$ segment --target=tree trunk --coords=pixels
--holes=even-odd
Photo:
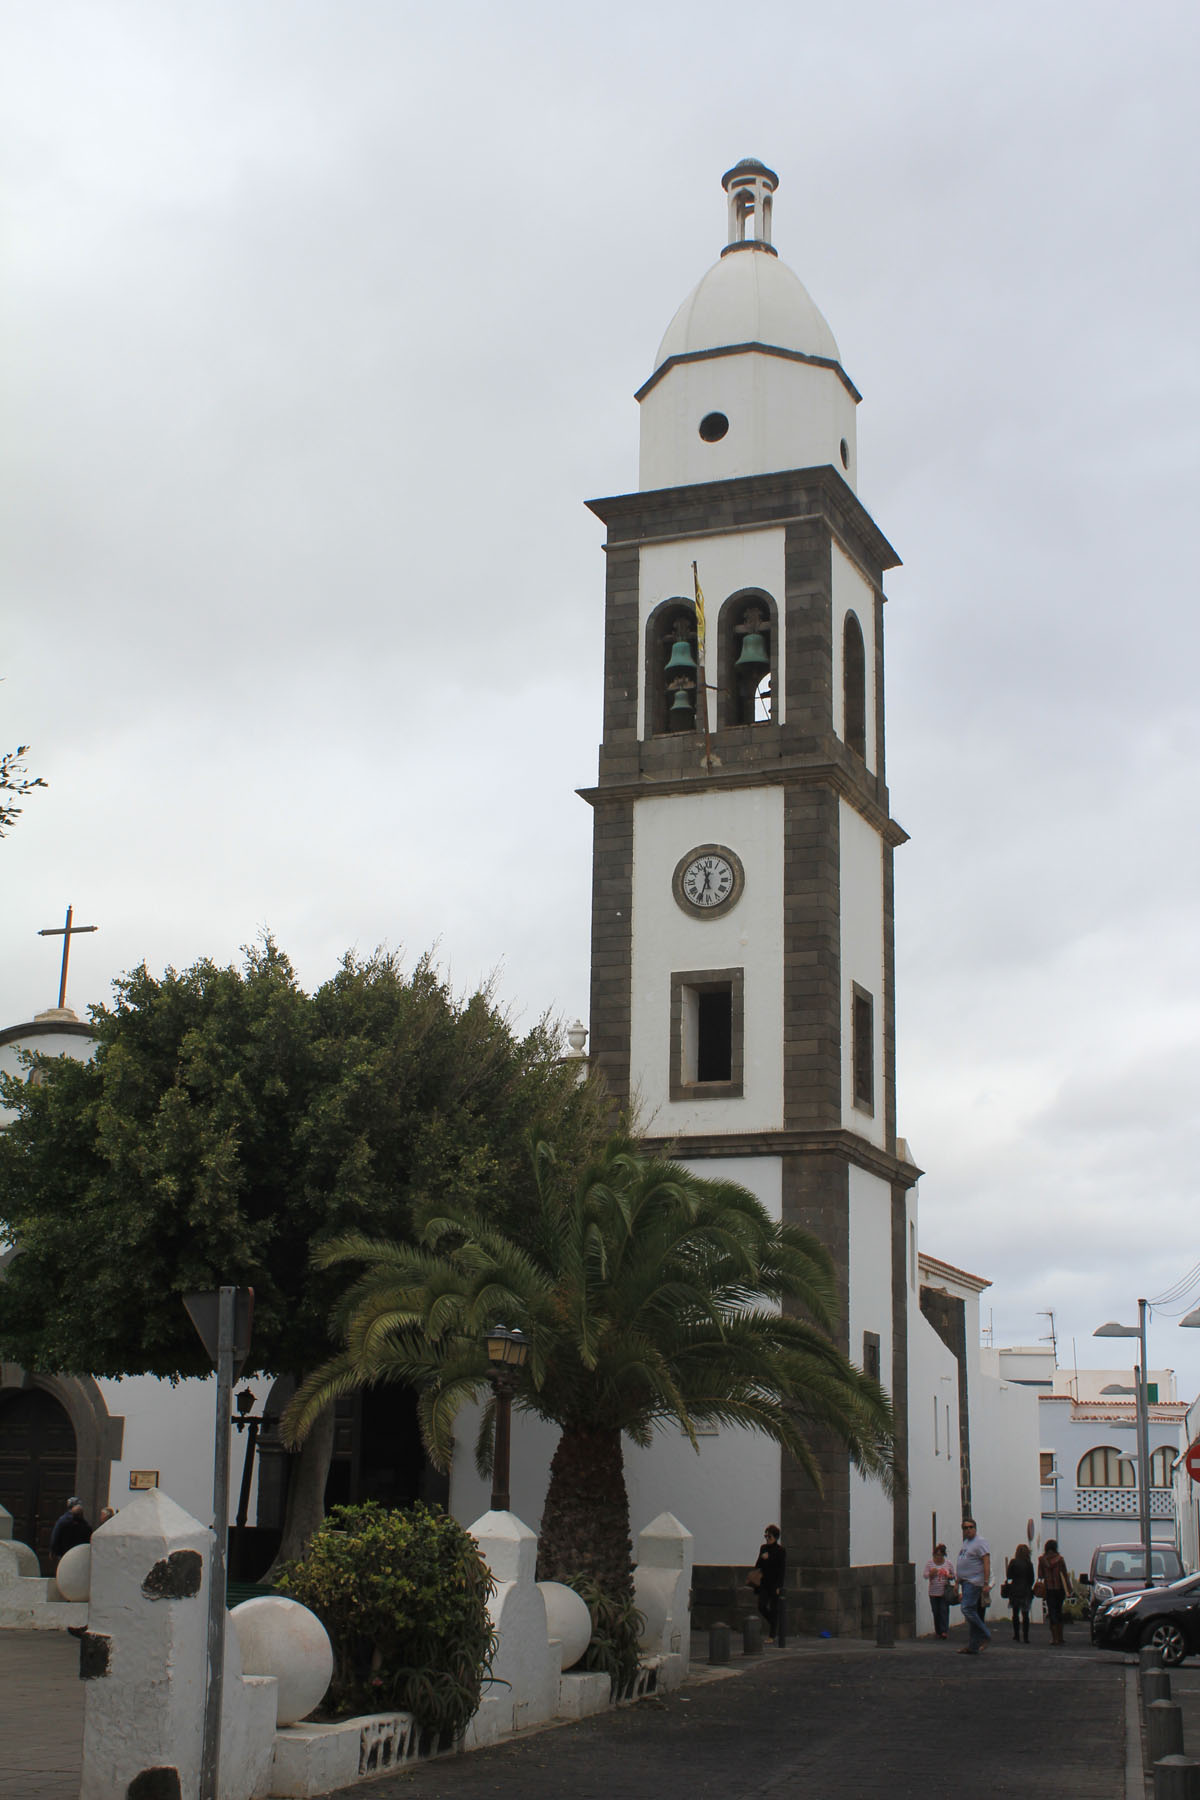
[[[278,1552],[269,1570],[261,1579],[264,1585],[270,1585],[283,1563],[300,1557],[324,1518],[324,1497],[333,1449],[335,1413],[334,1404],[330,1403],[317,1418],[292,1461],[288,1486],[282,1537]]]
[[[577,1574],[593,1578],[613,1598],[632,1598],[632,1566],[628,1500],[620,1430],[586,1430],[564,1427],[552,1463],[539,1543],[537,1579],[564,1582]]]

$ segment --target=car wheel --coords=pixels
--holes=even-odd
[[[1150,1625],[1143,1634],[1141,1641],[1142,1647],[1151,1647],[1158,1651],[1165,1666],[1178,1666],[1185,1658],[1187,1651],[1186,1641],[1179,1625],[1168,1619],[1164,1619]]]

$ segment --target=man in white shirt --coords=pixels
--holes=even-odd
[[[980,1611],[980,1601],[990,1595],[990,1548],[987,1541],[978,1536],[976,1522],[969,1518],[963,1520],[963,1542],[957,1558],[956,1571],[961,1591],[961,1608],[969,1630],[969,1641],[958,1653],[976,1655],[992,1637]]]

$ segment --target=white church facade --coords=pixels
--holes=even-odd
[[[681,1433],[625,1453],[634,1521],[671,1510],[694,1532],[699,1616],[728,1614],[767,1521],[782,1525],[796,1628],[873,1633],[877,1612],[891,1611],[901,1632],[929,1627],[916,1578],[937,1535],[954,1544],[974,1467],[1015,1488],[1004,1504],[1004,1537],[1038,1511],[1036,1400],[1000,1401],[978,1364],[978,1293],[986,1283],[919,1254],[916,1167],[896,1126],[893,855],[906,836],[890,812],[885,759],[884,580],[899,558],[857,495],[856,391],[828,325],[772,243],[776,175],[750,160],[726,173],[727,244],[672,319],[641,390],[640,488],[589,503],[606,528],[603,732],[596,783],[583,794],[594,816],[590,1062],[650,1141],[697,1170],[748,1186],[776,1217],[811,1229],[833,1254],[841,1300],[840,1347],[891,1393],[906,1488],[893,1499],[857,1474],[837,1446],[821,1445],[822,1494],[774,1446],[739,1429],[706,1434],[697,1456]],[[205,1518],[193,1489],[207,1463],[204,1431],[168,1456],[160,1429],[169,1409],[207,1405],[207,1385],[70,1383],[54,1396],[71,1414],[80,1454],[74,1486],[89,1505],[121,1504],[119,1488],[134,1467],[156,1469],[171,1496]],[[536,1529],[542,1511],[553,1433],[519,1416],[513,1430],[512,1508]],[[464,1523],[486,1510],[487,1494],[473,1468],[474,1419],[462,1419],[448,1502]],[[0,1374],[0,1477],[21,1458],[5,1425],[13,1395],[40,1381],[6,1366]],[[0,1035],[0,1045],[88,1054],[81,1025],[61,1044],[27,1026]],[[170,1461],[195,1460],[184,1492]],[[970,1450],[973,1412],[987,1441]]]

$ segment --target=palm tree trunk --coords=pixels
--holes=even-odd
[[[632,1598],[632,1565],[628,1499],[624,1475],[621,1434],[618,1429],[588,1430],[564,1427],[552,1461],[539,1543],[537,1579],[563,1582],[577,1574],[593,1578],[613,1598]]]

